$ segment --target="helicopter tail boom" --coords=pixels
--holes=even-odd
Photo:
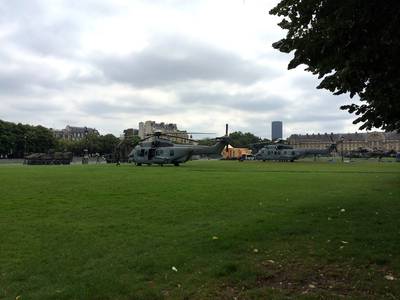
[[[208,154],[221,154],[221,153],[226,145],[228,145],[229,142],[227,137],[221,137],[217,143],[211,146],[194,146],[193,149],[193,155]]]

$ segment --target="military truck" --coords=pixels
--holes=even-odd
[[[29,155],[25,156],[24,163],[24,164],[31,165],[59,165],[61,164],[66,165],[71,163],[72,161],[73,156],[72,152],[58,152],[50,151],[47,153],[33,153]]]

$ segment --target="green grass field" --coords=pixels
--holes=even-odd
[[[130,165],[12,166],[0,166],[0,299],[165,299],[281,299],[286,297],[309,299],[331,298],[374,299],[400,299],[400,163],[359,162],[350,164],[305,162],[277,163],[218,161],[193,161],[178,167],[135,167]]]

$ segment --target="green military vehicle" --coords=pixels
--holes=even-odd
[[[69,165],[72,161],[73,156],[72,152],[58,152],[50,151],[47,153],[33,153],[29,155],[25,156],[24,164],[31,165],[58,165],[62,164],[65,165]]]

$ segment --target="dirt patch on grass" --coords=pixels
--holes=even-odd
[[[356,271],[347,266],[330,265],[318,266],[306,266],[300,263],[294,262],[284,265],[285,266],[268,261],[263,263],[263,264],[267,273],[263,276],[258,277],[257,286],[266,286],[274,289],[278,289],[290,294],[302,294],[326,292],[340,296],[347,296],[353,293],[357,288],[357,283],[352,280],[353,275]]]
[[[392,273],[386,268],[381,266],[373,265],[354,267],[355,266],[333,264],[321,265],[305,265],[304,263],[296,262],[281,264],[271,260],[261,262],[260,271],[255,282],[243,282],[235,284],[223,284],[218,293],[218,298],[223,299],[282,299],[280,298],[294,299],[300,298],[313,299],[400,299],[400,291],[396,286],[398,282],[390,282],[384,279],[385,274]]]

